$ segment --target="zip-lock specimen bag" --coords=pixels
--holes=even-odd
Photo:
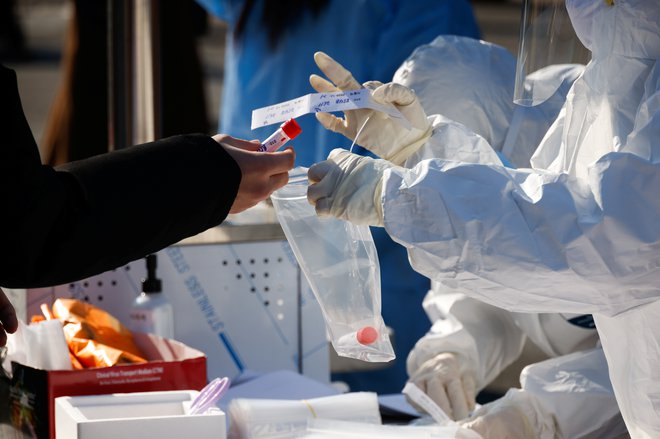
[[[313,206],[307,201],[307,168],[297,167],[290,172],[289,183],[271,196],[278,218],[294,254],[320,305],[331,342],[338,355],[370,362],[387,362],[395,357],[381,313],[380,270],[376,248],[368,226],[359,226],[334,218],[318,217]]]

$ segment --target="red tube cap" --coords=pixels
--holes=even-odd
[[[302,131],[301,127],[297,123],[293,118],[283,123],[281,127],[283,131],[289,138],[289,139],[293,139],[299,135]]]

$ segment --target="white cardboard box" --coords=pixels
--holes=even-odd
[[[55,427],[57,439],[181,439],[189,438],[204,439],[226,439],[226,422],[224,412],[218,409],[199,415],[187,415],[186,411],[199,392],[193,391],[165,391],[163,392],[150,392],[70,397],[58,397],[55,401]]]

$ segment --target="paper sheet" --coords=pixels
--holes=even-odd
[[[254,110],[252,114],[251,129],[278,123],[310,113],[346,111],[358,109],[367,108],[383,112],[399,122],[407,129],[411,128],[410,123],[394,105],[387,105],[376,102],[372,97],[370,89],[361,89],[343,92],[321,93],[315,93],[306,95],[287,101]]]
[[[405,395],[400,393],[396,394],[379,395],[378,397],[379,403],[381,407],[381,411],[384,411],[383,408],[387,410],[392,414],[398,414],[416,418],[422,415],[414,409],[406,400]]]
[[[228,406],[233,398],[284,399],[291,399],[295,400],[316,398],[320,397],[336,395],[340,392],[330,385],[319,382],[294,372],[284,370],[267,373],[237,384],[236,380],[216,406],[226,411]]]

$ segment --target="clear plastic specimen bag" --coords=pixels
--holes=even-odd
[[[289,183],[271,196],[278,218],[294,254],[320,305],[331,342],[338,355],[370,362],[387,362],[395,357],[381,313],[380,270],[375,244],[368,226],[358,226],[339,219],[318,217],[313,206],[307,200],[307,168],[297,167],[290,172]]]

